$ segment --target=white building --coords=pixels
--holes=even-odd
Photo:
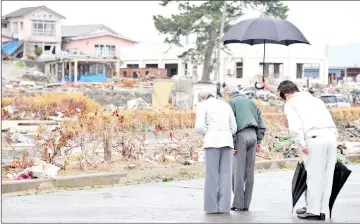
[[[266,46],[265,67],[265,72],[269,77],[268,81],[273,84],[278,84],[280,80],[289,79],[295,81],[299,84],[305,85],[307,80],[306,75],[318,77],[309,79],[311,83],[328,84],[328,71],[327,46],[311,46],[303,44],[296,44],[288,47],[279,45],[267,44]],[[190,62],[186,63],[177,56],[182,54],[186,48],[171,47],[167,45],[140,45],[123,49],[121,56],[123,67],[134,67],[143,68],[147,67],[168,68],[169,76],[176,74],[182,76],[195,77],[199,80],[201,79],[203,64],[195,65]],[[222,50],[220,60],[220,74],[219,81],[222,83],[242,84],[243,85],[252,83],[260,79],[263,72],[262,68],[264,45],[251,46],[243,44],[230,44],[226,53]],[[210,76],[214,79],[214,73]]]

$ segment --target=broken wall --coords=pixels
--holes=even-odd
[[[101,105],[103,106],[112,104],[116,106],[121,106],[126,105],[127,101],[131,100],[135,98],[141,98],[147,103],[152,104],[152,89],[144,88],[133,88],[131,89],[116,89],[112,90],[108,89],[91,89],[83,91],[85,96],[87,96],[97,102]]]

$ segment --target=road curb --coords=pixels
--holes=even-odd
[[[150,168],[145,172],[141,170],[136,170],[119,173],[102,173],[79,175],[75,176],[57,177],[53,179],[14,180],[2,182],[2,194],[18,192],[22,191],[58,188],[77,188],[91,186],[101,186],[119,184],[131,180],[140,180],[145,178],[149,179],[159,177],[170,177],[175,178],[194,175],[197,176],[205,174],[205,165],[195,165],[193,166],[172,167],[166,168],[166,172],[164,172],[164,168]],[[294,168],[299,160],[297,159],[286,159],[284,160],[258,161],[257,160],[255,170],[263,170],[287,168]],[[352,162],[360,160],[360,154],[346,155],[347,161]]]
[[[123,172],[121,173],[100,173],[80,175],[75,176],[57,177],[53,179],[40,179],[24,180],[20,180],[2,181],[2,194],[11,193],[30,190],[36,190],[36,189],[40,190],[44,189],[61,188],[76,188],[90,186],[97,186],[119,184],[121,179],[126,177],[127,173]]]

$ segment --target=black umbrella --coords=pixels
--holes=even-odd
[[[329,202],[330,215],[330,219],[332,214],[332,209],[334,205],[336,199],[340,191],[344,185],[350,175],[352,171],[350,170],[343,164],[339,161],[336,162],[334,173],[332,190]],[[293,209],[294,207],[301,196],[307,188],[306,182],[307,174],[306,169],[305,171],[304,163],[298,163],[293,177],[292,184],[292,189]]]
[[[293,177],[292,184],[292,203],[293,209],[300,198],[307,188],[306,181],[307,177],[307,173],[304,166],[304,165],[303,161],[302,163],[298,163]]]
[[[344,185],[350,175],[352,171],[348,169],[345,165],[338,161],[335,166],[333,181],[332,191],[329,202],[330,215],[330,219],[332,214],[332,209],[334,205],[334,203],[340,191]]]
[[[222,39],[224,45],[234,43],[242,43],[252,45],[260,44],[264,44],[263,67],[263,76],[262,80],[265,84],[265,44],[268,43],[284,45],[288,46],[292,44],[301,43],[308,44],[310,45],[309,41],[303,35],[300,30],[291,23],[285,20],[277,18],[264,17],[260,17],[241,21],[236,24],[226,33]],[[263,89],[265,87],[258,88],[255,82],[255,87],[259,89]]]

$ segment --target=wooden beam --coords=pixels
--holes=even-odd
[[[77,83],[78,71],[78,62],[76,59],[74,62],[74,73],[75,77],[74,78],[74,82]]]
[[[65,62],[60,63],[62,64],[62,83],[66,82],[65,81]]]
[[[71,82],[72,78],[72,62],[71,61],[67,63],[69,63],[69,82]]]
[[[88,58],[80,59],[82,58],[78,59],[73,59],[79,62],[117,62],[120,60],[118,59],[104,59]]]
[[[58,62],[56,62],[55,65],[55,72],[56,80],[58,80],[58,73],[59,67],[58,66]]]

